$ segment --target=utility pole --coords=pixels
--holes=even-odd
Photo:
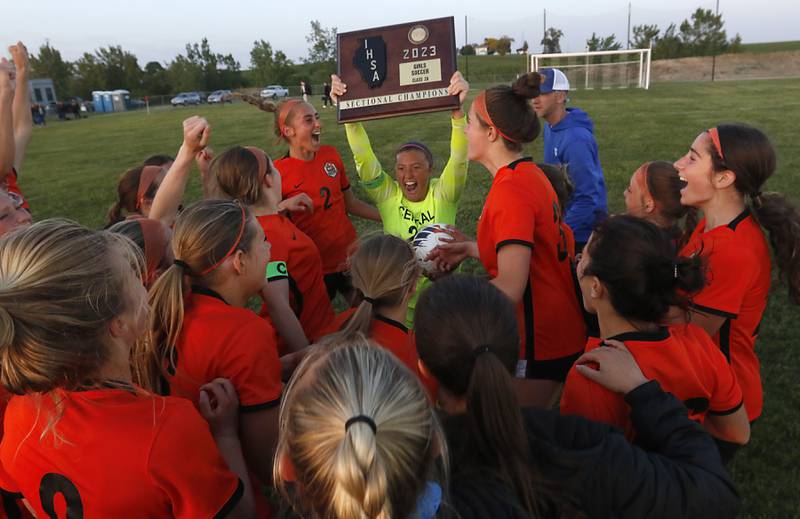
[[[630,39],[631,29],[631,4],[629,1],[628,8],[627,29],[627,49],[630,49],[631,37]]]
[[[469,44],[468,41],[468,28],[467,15],[465,15],[464,18],[465,26],[464,24],[465,34],[465,46]],[[469,71],[468,66],[469,56],[467,53],[465,56],[465,79],[468,80],[469,78]]]
[[[543,20],[543,38],[542,42],[543,48],[542,52],[546,54],[546,46],[547,32],[546,13],[546,9],[544,9]]]
[[[711,81],[713,82],[715,79],[715,70],[716,54],[717,50],[715,45],[712,41],[713,48],[712,49],[712,62]],[[719,0],[716,0],[716,7],[715,16],[719,16]]]

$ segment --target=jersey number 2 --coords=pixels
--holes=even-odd
[[[554,222],[557,226],[559,233],[559,242],[557,245],[558,262],[562,262],[567,259],[568,255],[567,242],[566,234],[561,226],[561,212],[558,204],[554,202],[553,204]]]
[[[62,494],[66,503],[66,519],[82,519],[84,516],[83,504],[78,490],[75,486],[69,479],[62,475],[54,473],[47,473],[43,477],[40,483],[39,496],[42,508],[49,518],[54,519],[58,519],[55,509],[55,498],[56,494]]]
[[[320,189],[320,194],[324,199],[323,209],[328,210],[326,209],[330,209],[331,205],[330,200],[331,192],[329,188],[327,187],[323,187],[321,188]]]

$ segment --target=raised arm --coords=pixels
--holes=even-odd
[[[183,142],[173,163],[157,191],[152,204],[149,217],[153,219],[160,220],[169,226],[173,225],[184,193],[191,166],[197,154],[207,146],[210,137],[211,129],[206,120],[197,115],[183,121]]]
[[[16,86],[13,104],[13,123],[15,154],[14,159],[14,166],[17,172],[21,171],[22,165],[28,145],[31,139],[33,124],[31,110],[29,86],[28,82],[29,62],[27,49],[21,42],[9,47],[9,51],[13,59],[16,72]]]
[[[346,136],[353,156],[360,182],[374,204],[379,204],[395,195],[399,187],[396,182],[383,169],[372,149],[367,133],[361,123],[347,123],[345,127]],[[337,75],[331,75],[331,98],[334,105],[338,104],[338,97],[346,93],[346,86]]]
[[[14,163],[14,157],[15,153],[13,123],[12,108],[14,96],[14,88],[12,80],[14,73],[13,67],[4,57],[0,61],[0,183],[4,182],[6,175],[10,173]]]

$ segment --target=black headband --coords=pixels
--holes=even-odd
[[[183,261],[179,259],[175,259],[174,261],[173,259],[173,264],[180,267],[182,269],[187,273],[191,272],[191,269],[189,265]]]
[[[364,415],[357,415],[348,419],[345,424],[345,431],[347,431],[351,425],[355,423],[360,422],[367,424],[372,430],[375,435],[377,432],[377,425],[371,417]]]

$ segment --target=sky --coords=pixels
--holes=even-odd
[[[0,42],[7,45],[21,39],[33,53],[47,40],[68,60],[75,60],[84,52],[111,45],[120,45],[137,56],[141,66],[150,61],[168,62],[184,51],[186,42],[197,42],[207,36],[214,52],[233,55],[244,68],[249,68],[249,52],[255,40],[264,39],[296,61],[307,55],[310,20],[319,20],[324,27],[335,27],[341,32],[447,16],[455,16],[457,47],[465,44],[465,16],[469,43],[481,43],[485,37],[507,35],[515,39],[515,47],[527,40],[532,51],[540,49],[543,27],[543,11],[547,9],[547,24],[565,32],[561,44],[563,52],[585,50],[585,41],[594,32],[605,37],[614,33],[619,41],[626,42],[628,2],[621,0],[565,0],[549,3],[520,0],[404,0],[388,2],[384,0],[341,0],[337,3],[317,0],[290,1],[284,0],[233,0],[199,1],[141,0],[126,3],[94,0],[56,1],[52,0],[26,1],[4,0],[0,9]],[[720,0],[720,8],[729,38],[739,32],[745,43],[792,40],[800,40],[800,0],[763,0],[757,3],[741,0]],[[679,25],[698,7],[715,9],[715,0],[636,0],[631,2],[631,25],[656,24],[663,29],[672,21]]]

